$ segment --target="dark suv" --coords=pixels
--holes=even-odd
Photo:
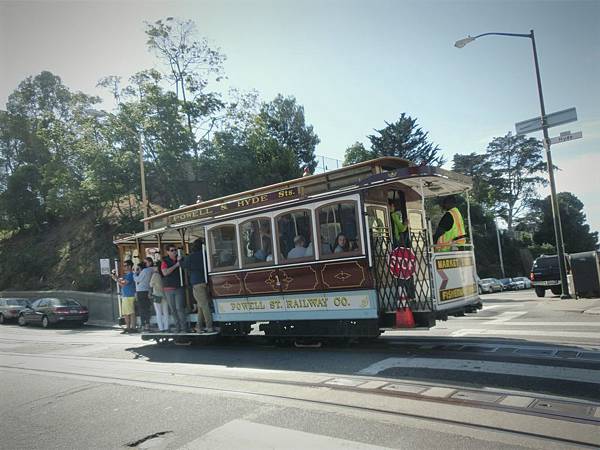
[[[558,264],[558,255],[543,255],[534,260],[530,274],[530,278],[533,286],[538,297],[544,297],[547,289],[550,289],[554,295],[560,295],[562,292],[559,267]]]

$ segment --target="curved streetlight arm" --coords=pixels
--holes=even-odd
[[[507,36],[516,37],[524,37],[533,39],[533,31],[529,34],[508,33],[498,32],[489,32],[481,34],[475,36],[469,36],[466,38],[456,41],[454,45],[458,48],[462,48],[467,44],[481,37],[491,35]]]

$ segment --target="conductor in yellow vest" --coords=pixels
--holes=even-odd
[[[466,244],[466,237],[464,223],[462,216],[456,205],[457,201],[454,195],[443,197],[441,204],[442,208],[446,211],[439,223],[433,238],[436,244],[435,247],[436,251],[447,251],[460,250],[462,246]]]

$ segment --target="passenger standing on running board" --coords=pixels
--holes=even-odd
[[[193,294],[197,304],[197,333],[201,333],[205,331],[209,333],[214,332],[212,316],[209,303],[210,301],[210,295],[207,283],[204,253],[202,249],[203,245],[201,237],[193,243],[191,253],[180,261],[182,268],[188,270],[190,277],[190,282],[193,288]],[[206,330],[202,329],[206,324]]]
[[[175,320],[175,333],[187,333],[187,320],[186,316],[184,295],[180,265],[180,259],[177,248],[170,244],[167,248],[167,256],[164,257],[161,266],[161,271],[163,275],[163,290],[168,302],[170,311]]]
[[[141,319],[141,323],[144,331],[149,331],[151,314],[151,303],[149,295],[150,287],[150,280],[152,276],[154,263],[152,257],[146,257],[138,267],[134,275],[134,279],[136,286],[136,298],[138,303],[138,307]]]

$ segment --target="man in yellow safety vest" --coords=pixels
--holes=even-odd
[[[442,208],[447,211],[442,217],[439,223],[433,238],[435,243],[435,247],[437,251],[448,251],[460,249],[460,246],[466,245],[466,236],[463,218],[460,212],[456,206],[457,202],[455,196],[451,195],[443,198],[441,204]]]

